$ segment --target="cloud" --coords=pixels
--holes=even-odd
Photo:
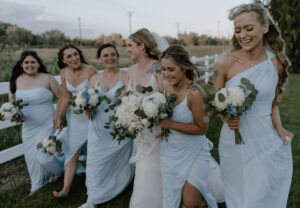
[[[62,19],[53,15],[47,13],[44,7],[42,6],[27,4],[16,3],[10,2],[0,2],[0,20],[7,23],[14,24],[19,26],[30,30],[34,33],[42,33],[48,30],[57,29],[63,32],[67,36],[75,37],[78,36],[78,25],[77,21],[72,22],[66,19]]]

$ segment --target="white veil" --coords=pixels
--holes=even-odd
[[[165,51],[169,46],[168,41],[156,33],[155,32],[151,32],[152,37],[153,37],[157,44],[157,49],[161,52]]]

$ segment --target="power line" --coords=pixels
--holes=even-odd
[[[81,19],[79,16],[78,20],[79,26],[79,37],[80,47],[81,45],[81,38],[82,40],[81,31]]]

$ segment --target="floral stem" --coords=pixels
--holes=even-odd
[[[235,136],[235,144],[244,144],[244,142],[239,130],[240,129],[236,129],[234,130]]]

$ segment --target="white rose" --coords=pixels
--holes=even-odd
[[[86,102],[86,100],[81,97],[79,97],[77,96],[75,100],[76,107],[77,106],[81,106],[79,105],[84,106],[85,106]]]
[[[122,102],[123,103],[127,103],[129,99],[127,98],[129,97],[125,96],[124,97],[123,96],[121,100]]]
[[[91,88],[89,89],[88,90],[88,94],[91,95],[95,94],[95,90]]]
[[[98,96],[97,94],[93,94],[93,96],[92,94],[89,100],[89,102],[92,106],[96,106],[98,102],[99,101]]]
[[[168,114],[160,114],[159,117],[161,119],[167,118],[168,116]]]
[[[214,100],[214,104],[217,108],[217,109],[221,111],[227,108],[228,104],[230,104],[229,102],[228,95],[229,97],[229,93],[227,89],[225,88],[223,88],[219,90],[215,95]],[[218,95],[220,94],[220,93],[224,95],[225,99],[223,102],[219,101]]]
[[[155,104],[151,102],[147,102],[143,107],[143,109],[147,117],[153,117],[157,116],[158,112],[158,108]]]
[[[150,125],[150,121],[149,123],[148,119],[142,119],[142,121],[141,122],[143,126],[148,127]]]
[[[44,138],[44,140],[42,142],[43,147],[47,147],[50,143],[50,141],[48,137]]]
[[[245,99],[245,95],[244,90],[240,87],[230,87],[229,89],[228,87],[229,95],[228,99],[230,103],[234,106],[240,106],[244,103]]]
[[[46,150],[50,153],[54,154],[56,151],[56,146],[55,142],[51,141],[53,142],[49,142],[51,143],[46,147]]]

